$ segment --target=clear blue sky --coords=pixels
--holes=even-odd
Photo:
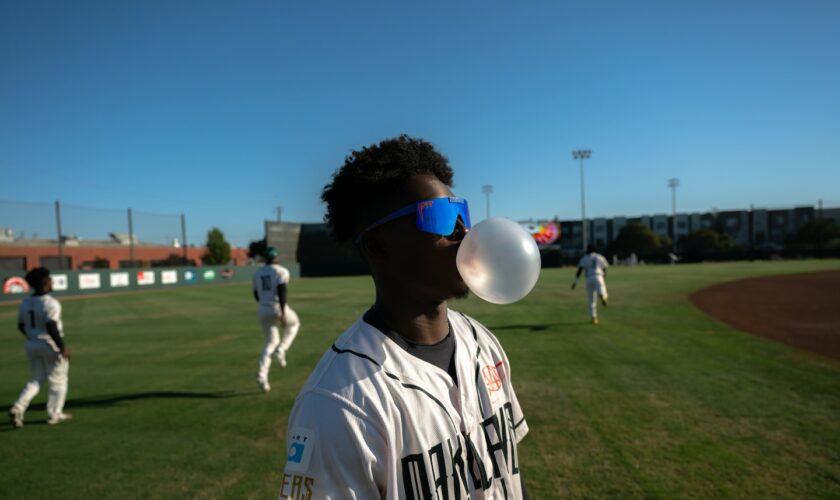
[[[109,1],[3,1],[0,5],[0,199],[50,202],[161,213],[185,213],[193,242],[215,224],[237,245],[262,236],[262,220],[272,218],[276,206],[284,206],[284,221],[321,221],[320,190],[351,150],[403,132],[431,140],[449,157],[457,175],[455,192],[471,200],[476,219],[484,218],[483,184],[493,184],[492,213],[515,219],[580,217],[579,170],[570,150],[590,147],[594,154],[585,166],[588,216],[637,215],[670,212],[669,177],[679,177],[678,211],[697,211],[840,200],[840,2],[791,0],[616,1],[245,1],[241,2]]]

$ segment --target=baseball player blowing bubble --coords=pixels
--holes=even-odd
[[[338,242],[353,242],[369,265],[376,290],[373,305],[330,346],[299,393],[289,418],[287,437],[288,452],[279,498],[348,499],[451,499],[528,498],[516,447],[529,430],[514,389],[508,357],[496,337],[478,321],[448,308],[448,300],[468,295],[469,289],[455,260],[461,246],[486,220],[472,231],[467,201],[452,194],[453,171],[447,159],[428,142],[402,135],[353,152],[321,193],[327,209],[325,219]]]

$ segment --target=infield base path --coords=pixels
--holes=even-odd
[[[696,292],[690,296],[691,302],[706,313],[740,330],[774,339],[792,346],[835,358],[840,360],[840,270],[810,273],[746,279],[718,284]]]

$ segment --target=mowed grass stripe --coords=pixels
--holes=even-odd
[[[714,283],[746,277],[840,268],[839,261],[797,261],[609,268],[610,306],[600,309],[601,325],[589,325],[583,287],[570,291],[573,268],[544,270],[535,292],[516,305],[496,306],[471,298],[451,305],[478,319],[498,335],[511,359],[514,382],[532,430],[519,447],[522,469],[533,498],[580,497],[837,497],[840,493],[840,366],[838,362],[734,330],[696,310],[686,299],[691,292]],[[70,373],[70,408],[76,419],[56,427],[44,426],[43,392],[36,400],[22,431],[0,426],[0,450],[4,472],[0,477],[0,498],[275,498],[281,481],[286,420],[298,390],[329,344],[370,305],[374,291],[369,277],[294,279],[289,297],[303,324],[285,370],[273,366],[271,394],[258,393],[254,379],[262,337],[248,285],[185,288],[63,301],[68,343],[76,349]],[[15,332],[16,307],[0,309],[0,396],[8,406],[16,397],[28,375],[22,337]],[[44,468],[57,472],[44,482]]]

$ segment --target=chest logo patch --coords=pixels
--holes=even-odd
[[[482,370],[482,375],[485,383],[489,391],[492,392],[498,391],[501,388],[502,382],[497,370],[497,366],[487,365]]]

